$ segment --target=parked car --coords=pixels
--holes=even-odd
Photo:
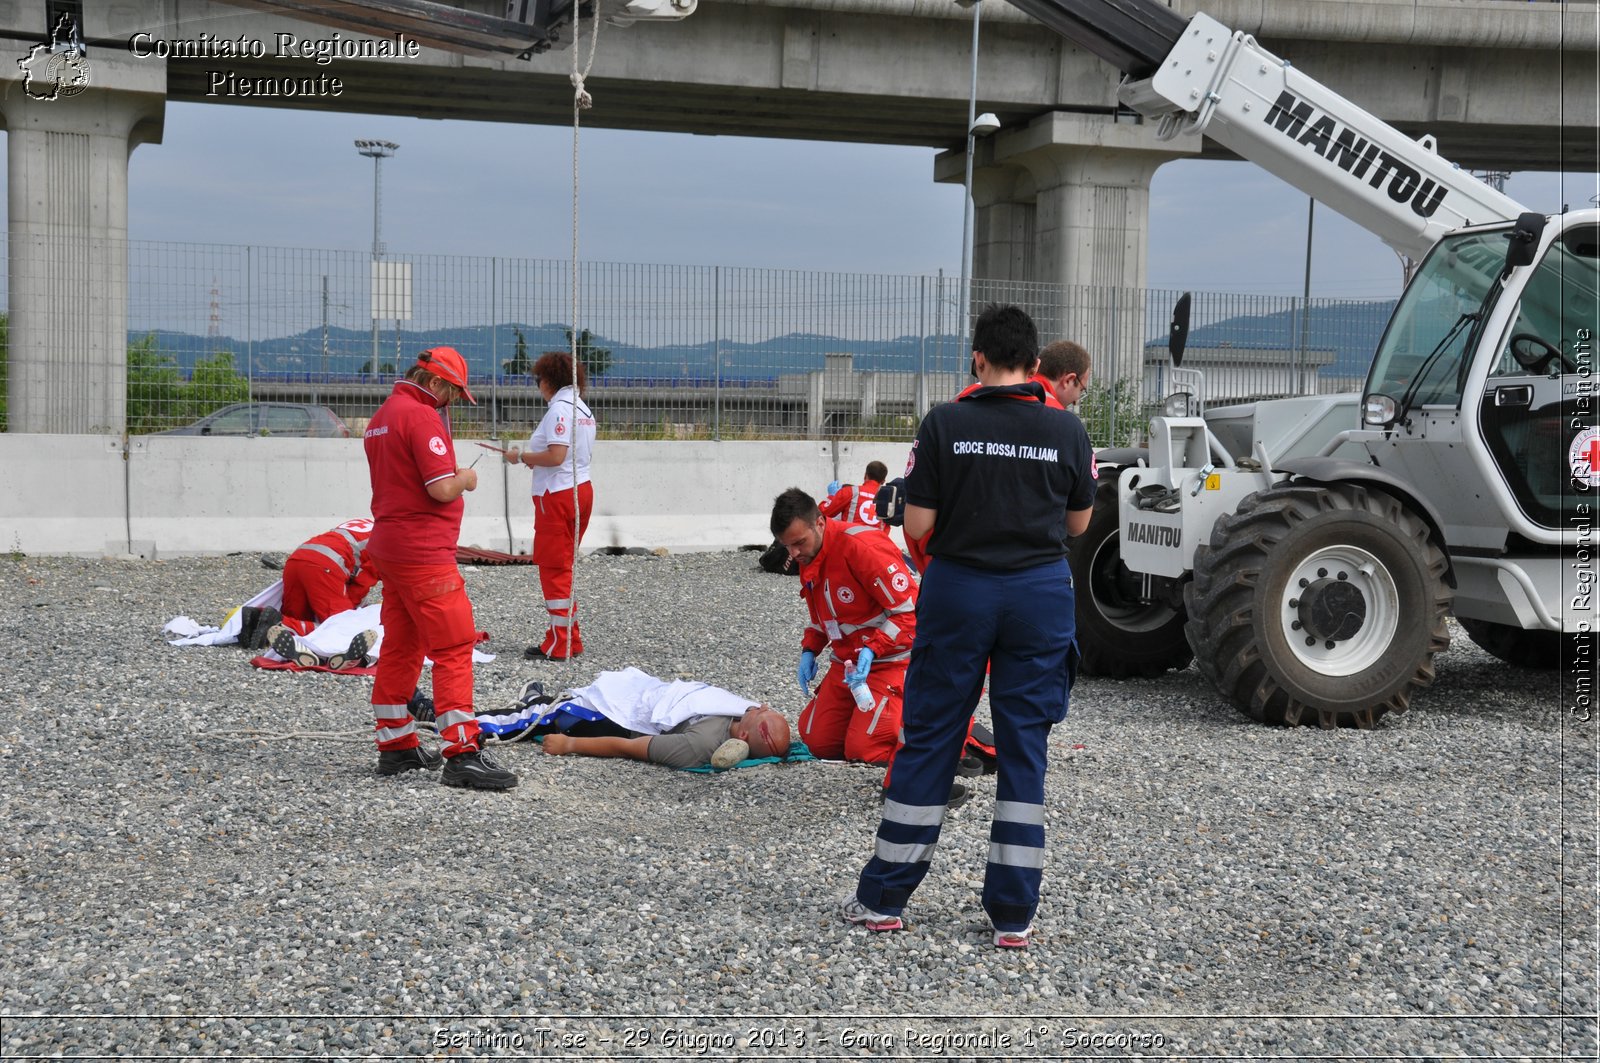
[[[324,406],[308,404],[275,402],[235,403],[222,408],[189,425],[154,434],[163,435],[247,436],[347,438],[352,434],[344,421],[332,410]]]

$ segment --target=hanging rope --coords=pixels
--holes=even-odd
[[[579,363],[580,263],[579,257],[580,149],[581,112],[592,107],[593,101],[585,86],[585,81],[593,65],[600,28],[600,2],[593,3],[591,35],[588,55],[580,72],[578,55],[581,42],[581,12],[574,9],[571,83],[574,88],[572,156],[572,242],[570,263],[571,321],[569,344],[572,367],[570,410],[572,422],[572,432],[568,455],[571,480],[573,519],[572,587],[570,604],[565,618],[567,659],[570,668],[572,658],[572,638],[578,603],[576,567],[579,554],[579,537],[581,533],[581,508],[577,479],[577,459],[580,429],[578,409],[579,387],[578,369]]]

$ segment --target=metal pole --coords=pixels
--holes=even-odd
[[[254,332],[253,323],[253,248],[247,246],[246,253],[245,283],[247,304],[246,313],[247,345],[247,363],[246,367],[247,387],[247,400],[254,401],[253,360]]]
[[[1120,360],[1119,300],[1120,288],[1113,287],[1111,291],[1111,301],[1110,346],[1113,353],[1111,360],[1111,365],[1118,365]],[[1117,404],[1115,400],[1117,392],[1114,387],[1108,418],[1108,445],[1114,446],[1118,445],[1117,426]],[[1121,374],[1117,374],[1120,383]]]
[[[503,368],[498,358],[497,281],[497,259],[490,258],[490,284],[491,300],[489,317],[491,329],[491,365],[493,373],[491,380],[491,437],[500,440],[498,386]]]
[[[372,335],[372,355],[371,366],[374,373],[379,370],[379,286],[377,265],[382,255],[381,229],[381,160],[394,154],[400,145],[390,141],[358,139],[354,142],[359,154],[373,158],[374,165],[373,232],[371,293]]]
[[[720,440],[721,376],[722,364],[721,360],[720,277],[720,265],[714,268],[713,330],[714,334],[715,380],[713,418],[713,440]]]
[[[322,274],[321,315],[321,379],[325,381],[329,370],[328,320],[329,309],[328,276]],[[319,400],[317,388],[314,384],[312,391],[312,402],[316,404]]]
[[[927,414],[928,387],[926,362],[927,348],[927,277],[919,277],[919,363],[916,402],[917,413],[919,420]]]
[[[1300,330],[1299,348],[1294,370],[1294,385],[1293,390],[1296,395],[1302,394],[1305,389],[1304,373],[1306,364],[1309,328],[1309,298],[1311,287],[1312,254],[1315,199],[1308,199],[1308,213],[1306,251]]]
[[[376,290],[378,283],[378,275],[377,264],[380,258],[380,237],[381,155],[373,154],[374,170],[373,233],[371,280],[373,300],[376,304]],[[371,307],[372,321],[372,353],[371,366],[374,374],[379,373],[379,326],[376,305]]]
[[[966,132],[962,260],[959,296],[961,300],[960,317],[962,332],[966,333],[971,304],[969,285],[970,281],[973,233],[972,226],[973,200],[972,196],[974,135],[973,128],[976,121],[976,97],[978,77],[978,65],[981,0],[973,3],[971,74]]]

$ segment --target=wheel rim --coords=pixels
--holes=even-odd
[[[1389,569],[1372,553],[1354,546],[1340,545],[1321,549],[1307,556],[1295,567],[1283,589],[1279,612],[1283,635],[1292,654],[1306,666],[1328,676],[1350,676],[1371,667],[1384,658],[1398,630],[1398,591]]]
[[[1125,580],[1134,578],[1121,561],[1117,536],[1108,536],[1096,547],[1090,562],[1089,592],[1096,611],[1113,625],[1124,630],[1136,632],[1154,631],[1169,623],[1177,614],[1167,606],[1140,600],[1123,585]]]

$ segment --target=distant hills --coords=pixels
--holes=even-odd
[[[1339,376],[1361,376],[1365,374],[1396,304],[1394,300],[1312,305],[1305,327],[1305,346],[1310,349],[1333,349],[1336,353],[1334,362],[1324,372]],[[1191,328],[1188,341],[1189,346],[1199,348],[1230,346],[1240,347],[1294,349],[1300,346],[1302,325],[1299,310],[1291,310],[1262,315],[1240,315]],[[1164,345],[1167,338],[1162,337],[1152,343]]]
[[[755,343],[721,341],[721,375],[724,380],[769,380],[779,375],[821,369],[826,353],[852,353],[857,369],[915,371],[925,354],[928,371],[949,370],[966,364],[955,336],[905,336],[886,341],[858,341],[812,333],[792,333]],[[197,360],[219,351],[231,351],[239,368],[259,373],[357,373],[372,359],[372,334],[345,328],[328,329],[326,358],[320,328],[249,344],[228,336],[213,337],[163,330],[154,331],[154,347],[189,372]],[[401,332],[398,350],[393,329],[379,333],[379,363],[408,364],[417,352],[438,345],[451,345],[464,354],[474,375],[486,374],[514,359],[517,344],[516,329],[521,328],[530,360],[547,351],[569,349],[563,325],[507,323],[498,325]],[[592,344],[612,352],[608,377],[667,378],[689,377],[710,378],[718,374],[717,346],[710,342],[642,347],[594,335]],[[129,331],[130,342],[142,339],[148,332]]]
[[[902,336],[886,341],[861,341],[798,331],[751,344],[722,340],[720,376],[725,380],[769,380],[779,375],[821,369],[825,353],[853,354],[856,369],[883,371],[961,371],[967,363],[964,341],[952,335]],[[281,374],[358,373],[372,358],[372,332],[330,327],[325,356],[321,329],[253,342],[157,329],[154,346],[188,373],[197,360],[219,351],[231,351],[241,371]],[[560,324],[505,324],[401,332],[397,351],[393,328],[379,332],[379,364],[406,365],[417,352],[438,345],[454,346],[466,356],[474,375],[487,375],[514,357],[520,328],[531,360],[548,350],[567,350],[565,331]],[[1307,331],[1307,346],[1337,352],[1331,374],[1364,374],[1394,305],[1393,301],[1312,305]],[[608,378],[710,378],[718,375],[716,344],[637,346],[596,335],[592,343],[612,352]],[[1192,328],[1189,343],[1196,347],[1232,346],[1294,348],[1300,343],[1300,322],[1297,310],[1260,315],[1238,315]],[[148,332],[129,331],[130,342],[142,339]]]

